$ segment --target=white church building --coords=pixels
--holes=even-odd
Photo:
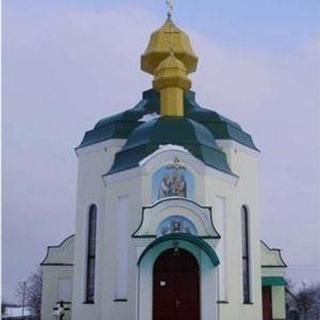
[[[175,25],[169,15],[164,25],[152,34],[147,48],[141,59],[141,69],[153,76],[152,89],[143,92],[141,100],[133,108],[98,121],[92,130],[87,131],[76,151],[78,159],[78,172],[75,233],[56,246],[49,246],[46,256],[41,263],[43,274],[42,307],[42,320],[60,318],[52,314],[62,300],[65,311],[63,320],[285,320],[285,264],[278,249],[272,249],[260,240],[260,219],[258,165],[260,153],[249,134],[238,124],[209,109],[203,108],[197,103],[188,74],[196,70],[198,59],[193,50],[188,36]]]

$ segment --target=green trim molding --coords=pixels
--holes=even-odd
[[[276,276],[274,277],[262,277],[262,286],[285,286],[287,285],[287,281],[282,277]]]
[[[143,258],[147,253],[150,250],[156,246],[162,243],[170,241],[173,241],[173,245],[172,247],[176,246],[176,242],[180,240],[181,241],[185,241],[192,244],[196,245],[198,247],[206,253],[210,259],[214,267],[220,264],[218,257],[215,252],[211,247],[209,244],[199,237],[190,234],[184,233],[171,233],[173,234],[168,234],[160,237],[155,240],[148,245],[141,254],[137,263],[139,266]]]

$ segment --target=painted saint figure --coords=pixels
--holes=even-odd
[[[175,197],[188,198],[193,199],[194,193],[194,177],[187,168],[181,165],[180,161],[176,158],[173,163],[167,166],[160,168],[156,172],[153,176],[152,189],[152,198],[154,202],[160,199],[171,197]]]
[[[187,186],[186,181],[184,175],[178,174],[172,174],[168,175],[165,175],[161,181],[158,194],[158,199],[175,196],[180,197],[187,197]]]
[[[172,184],[172,180],[170,176],[169,175],[165,175],[167,176],[164,176],[160,184],[158,195],[158,199],[165,198],[165,197],[169,197],[171,196]]]
[[[174,195],[180,197],[187,197],[186,186],[186,181],[184,177],[184,175],[176,175],[173,180],[175,181],[173,182],[174,188]]]

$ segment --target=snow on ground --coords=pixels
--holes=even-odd
[[[4,319],[8,317],[21,317],[22,315],[23,308],[21,307],[6,307],[4,316],[3,314],[2,317],[2,319]],[[28,316],[31,315],[31,311],[30,307],[25,307],[24,310],[24,316]]]

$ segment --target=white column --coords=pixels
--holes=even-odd
[[[224,197],[216,196],[216,205],[213,211],[214,220],[216,224],[217,230],[221,237],[218,244],[217,249],[218,256],[220,261],[220,265],[218,266],[219,270],[219,295],[218,297],[219,301],[227,301],[227,285],[226,281],[227,269],[227,265],[226,256],[227,258],[226,249],[226,206],[226,202]]]
[[[200,302],[201,300],[201,320],[214,320],[218,319],[217,300],[217,283],[218,277],[217,272],[217,268],[214,268],[210,259],[206,254],[202,252],[201,255],[201,262],[200,266],[201,274],[201,289],[200,293],[201,297]]]
[[[116,241],[115,245],[116,251],[116,258],[117,270],[116,268],[117,275],[115,293],[115,299],[127,299],[128,283],[128,243],[129,239],[128,230],[128,218],[129,200],[129,196],[122,196],[117,198],[116,219]]]

